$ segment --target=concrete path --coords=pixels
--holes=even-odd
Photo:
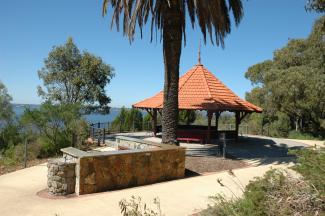
[[[45,164],[29,168],[0,176],[0,216],[19,215],[53,216],[56,214],[62,216],[102,215],[109,216],[121,215],[118,203],[121,199],[129,199],[133,195],[142,197],[145,203],[152,207],[152,202],[155,197],[159,197],[163,213],[167,216],[175,216],[189,215],[205,208],[209,202],[209,196],[219,193],[224,193],[227,197],[231,197],[233,191],[238,197],[242,192],[239,185],[245,185],[256,176],[261,176],[272,167],[275,168],[286,168],[291,164],[292,158],[287,155],[288,149],[303,148],[309,145],[303,143],[290,140],[278,139],[263,137],[250,136],[243,139],[238,143],[227,143],[227,150],[235,156],[243,159],[252,163],[257,166],[240,169],[234,171],[236,177],[233,177],[226,172],[222,172],[203,176],[194,177],[150,185],[114,191],[81,196],[80,197],[61,199],[49,199],[39,197],[36,193],[46,188],[46,182],[47,168]],[[202,146],[195,144],[184,144],[191,149],[205,153],[213,152],[215,147],[212,145]],[[222,187],[217,183],[216,179],[220,179],[228,187]],[[142,138],[148,137],[147,134],[143,134]],[[232,192],[228,188],[231,188]]]
[[[279,164],[292,162],[296,158],[288,154],[289,150],[305,148],[306,147],[310,147],[310,145],[300,141],[286,139],[266,137],[262,136],[245,135],[240,137],[239,141],[226,140],[226,150],[227,154],[228,154],[252,164],[258,166],[258,165]],[[191,156],[193,155],[198,156],[213,156],[220,155],[219,148],[218,144],[208,144],[180,143],[180,145],[186,147],[186,155]],[[149,137],[143,139],[147,140],[160,143],[162,139],[155,137]]]
[[[285,140],[298,142],[301,143],[302,143],[311,147],[315,147],[316,145],[316,148],[324,148],[325,146],[325,140],[305,140],[289,139],[285,139]]]
[[[20,215],[53,216],[56,214],[63,216],[72,216],[76,215],[80,216],[99,215],[108,216],[120,215],[120,211],[118,203],[122,198],[130,199],[131,195],[141,196],[149,206],[153,206],[152,201],[155,197],[159,197],[162,209],[166,216],[171,216],[175,215],[179,216],[192,214],[206,207],[209,201],[208,197],[217,193],[223,193],[230,198],[232,193],[225,187],[221,187],[216,180],[220,178],[224,184],[228,186],[235,193],[240,195],[242,192],[239,186],[241,184],[245,185],[256,176],[260,176],[270,169],[271,165],[266,165],[235,170],[236,179],[226,172],[222,172],[213,174],[172,181],[145,186],[88,195],[73,198],[57,199],[40,198],[36,193],[46,188],[46,184],[47,166],[44,164],[0,176],[0,216]],[[286,167],[286,165],[275,165],[272,167]]]

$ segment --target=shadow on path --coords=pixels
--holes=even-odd
[[[240,137],[239,141],[227,141],[227,153],[237,158],[249,160],[253,161],[256,165],[269,164],[273,164],[273,163],[277,164],[293,162],[295,161],[295,156],[288,154],[289,150],[301,149],[307,147],[305,144],[297,142],[282,139],[274,138],[263,137],[251,136],[244,136]]]

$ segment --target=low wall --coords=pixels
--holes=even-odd
[[[161,148],[161,146],[160,144],[144,140],[128,137],[120,136],[116,136],[116,146],[120,149],[156,149]]]
[[[48,180],[47,182],[49,194],[50,193],[54,195],[64,195],[71,194],[75,192],[75,184],[76,180],[75,169],[76,163],[72,162],[65,162],[62,158],[60,159],[53,159],[49,161],[47,165],[48,169]]]
[[[133,138],[125,137],[116,137],[116,149],[123,148],[128,150],[119,151],[97,152],[85,152],[71,147],[60,150],[63,152],[63,161],[66,163],[76,163],[75,174],[75,192],[77,195],[86,194],[143,185],[174,179],[183,178],[185,173],[185,148],[172,145],[160,144]]]
[[[157,150],[133,152],[128,150],[123,151],[121,154],[116,154],[96,156],[89,156],[80,158],[77,167],[77,185],[78,191],[75,192],[78,194],[85,194],[123,188],[148,184],[169,180],[176,179],[184,177],[185,167],[185,149],[164,149],[162,150]]]

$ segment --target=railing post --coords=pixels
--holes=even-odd
[[[26,137],[24,144],[24,148],[25,146],[24,151],[25,151],[24,154],[24,168],[28,167],[27,166],[27,139]]]
[[[100,146],[100,130],[98,130],[97,135],[97,145]]]
[[[105,127],[103,130],[103,144],[105,144]]]

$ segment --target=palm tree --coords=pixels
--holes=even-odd
[[[179,65],[183,38],[185,45],[186,37],[185,31],[186,19],[188,16],[193,28],[195,27],[196,19],[204,38],[204,43],[208,34],[213,45],[215,43],[224,47],[224,39],[231,30],[231,24],[229,12],[232,11],[236,25],[238,25],[243,15],[242,4],[241,0],[147,0],[103,0],[103,15],[106,15],[108,9],[112,8],[112,21],[111,26],[116,25],[119,31],[120,16],[123,15],[123,29],[124,35],[127,35],[132,43],[134,37],[137,24],[142,35],[142,27],[151,19],[151,38],[152,40],[153,30],[159,31],[162,38],[163,46],[164,70],[165,74],[164,79],[164,99],[162,115],[162,143],[177,144],[177,139],[176,135],[178,120],[178,95]]]

